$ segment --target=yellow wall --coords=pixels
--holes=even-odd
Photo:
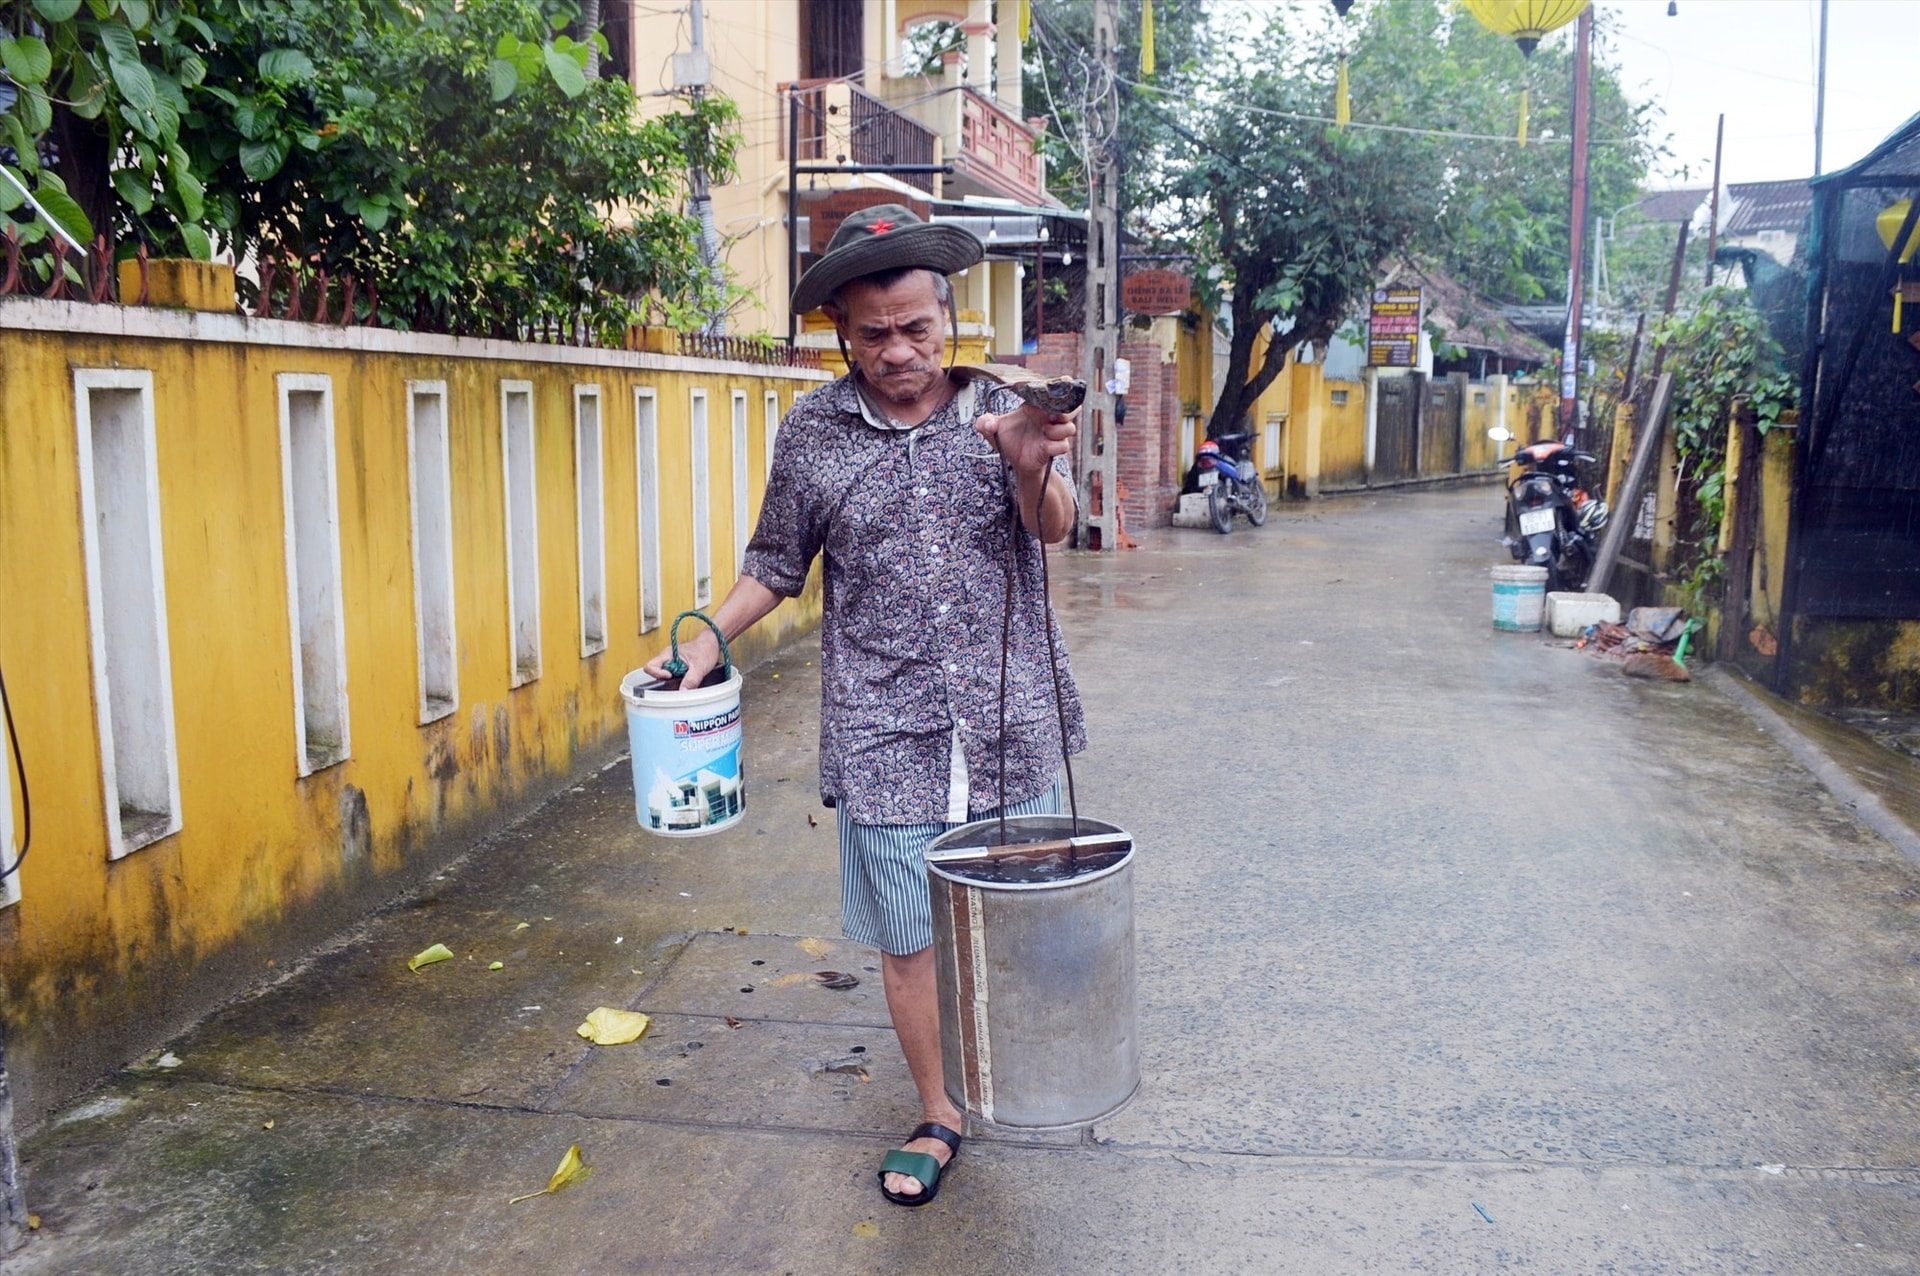
[[[0,970],[8,1054],[25,1121],[160,1035],[168,1024],[256,976],[290,938],[325,933],[386,885],[561,780],[586,756],[617,745],[625,726],[617,684],[664,643],[665,631],[639,632],[634,388],[657,390],[664,617],[692,605],[689,391],[709,390],[715,601],[734,579],[731,390],[748,391],[751,512],[757,512],[765,471],[763,390],[777,390],[783,412],[823,374],[619,352],[587,351],[32,301],[0,305],[0,649],[33,795],[33,851],[20,872],[22,902],[0,911]],[[109,863],[82,550],[74,369],[151,370],[182,829]],[[331,378],[351,757],[304,779],[297,778],[277,373]],[[408,380],[447,382],[459,701],[453,716],[419,725],[407,445]],[[501,438],[501,380],[534,384],[542,676],[511,690]],[[602,388],[608,649],[580,657],[573,390],[583,383]],[[816,619],[817,597],[783,607],[738,653],[747,662]],[[371,841],[356,857],[345,817],[363,800]]]
[[[1489,438],[1487,432],[1501,422],[1500,403],[1503,397],[1507,406],[1504,416],[1506,428],[1517,433],[1516,422],[1524,424],[1524,412],[1519,389],[1505,384],[1504,378],[1485,382],[1471,382],[1466,385],[1464,453],[1461,466],[1466,471],[1484,470],[1497,467],[1501,453],[1509,456],[1517,449],[1513,443],[1501,444]]]
[[[1356,380],[1325,380],[1322,384],[1326,405],[1323,421],[1319,478],[1322,486],[1347,486],[1360,483],[1364,477],[1366,419],[1366,384]],[[1345,403],[1337,401],[1343,395]]]
[[[712,187],[715,218],[728,267],[745,297],[729,328],[736,333],[769,332],[785,337],[788,311],[784,301],[790,290],[786,220],[786,98],[778,86],[799,79],[799,6],[795,0],[735,0],[705,6],[705,38],[712,62],[712,90],[735,101],[741,113],[737,179]],[[656,92],[672,86],[671,55],[690,50],[685,7],[634,5],[632,16],[633,81],[640,113],[651,116],[685,110],[682,101]]]

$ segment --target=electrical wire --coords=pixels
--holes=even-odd
[[[17,853],[12,853],[12,863],[0,871],[0,881],[15,874],[24,862],[31,844],[31,811],[27,777],[20,749],[9,698],[6,692],[3,673],[0,673],[0,710],[4,715],[12,760],[20,781],[22,838]],[[10,783],[12,777],[0,777],[0,782]],[[12,852],[13,848],[9,847],[5,851]]]
[[[1428,129],[1351,120],[1345,127],[1406,135],[1438,137],[1462,140],[1517,143],[1516,134],[1489,134],[1452,130]],[[1335,117],[1285,111],[1237,102],[1232,109],[1252,115],[1260,115],[1309,123],[1337,124]],[[1121,83],[1131,88],[1165,97],[1181,96],[1152,85],[1117,77]],[[1534,138],[1539,145],[1571,145],[1571,136]],[[1589,139],[1589,145],[1634,145],[1634,139]]]

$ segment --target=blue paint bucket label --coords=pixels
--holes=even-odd
[[[742,732],[740,694],[743,680],[736,669],[723,684],[692,690],[670,690],[641,670],[629,674],[620,687],[627,711],[637,821],[648,831],[665,836],[701,836],[728,828],[743,818],[746,806],[744,773],[741,763]]]

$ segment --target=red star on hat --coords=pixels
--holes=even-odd
[[[872,234],[879,235],[887,233],[895,228],[895,223],[884,219],[877,219],[871,225],[870,229]]]

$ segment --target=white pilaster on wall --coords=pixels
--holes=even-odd
[[[639,566],[640,632],[645,633],[661,625],[662,599],[659,508],[660,492],[657,411],[657,394],[652,388],[636,388],[634,392],[638,562]]]
[[[347,759],[350,749],[333,410],[330,376],[284,373],[276,377],[279,405],[283,509],[294,700],[294,733],[297,774],[304,776]]]
[[[541,674],[540,591],[533,385],[527,380],[501,380],[503,484],[510,631],[512,636],[510,685],[515,688],[537,679]]]
[[[691,467],[692,543],[695,607],[706,607],[712,600],[710,476],[708,391],[694,388],[690,395],[690,445]]]
[[[772,470],[781,417],[779,395],[777,391],[765,391],[764,396],[764,424],[765,476],[770,478]]]
[[[1363,391],[1365,398],[1365,416],[1363,454],[1363,475],[1370,481],[1376,460],[1377,430],[1377,416],[1379,400],[1379,374],[1376,368],[1369,366],[1362,371]]]
[[[744,391],[736,390],[731,394],[732,422],[732,474],[734,566],[736,574],[742,568],[750,529],[749,521],[750,481],[748,399]]]
[[[599,385],[575,385],[574,390],[575,426],[575,460],[579,582],[581,657],[586,658],[604,651],[607,645],[606,608],[604,442]]]
[[[409,381],[407,385],[409,485],[419,687],[419,720],[423,725],[452,714],[458,706],[458,663],[454,600],[451,474],[446,382],[442,381]]]
[[[150,371],[77,369],[74,374],[83,543],[86,568],[90,642],[109,858],[117,859],[182,828],[161,533],[152,375]]]

